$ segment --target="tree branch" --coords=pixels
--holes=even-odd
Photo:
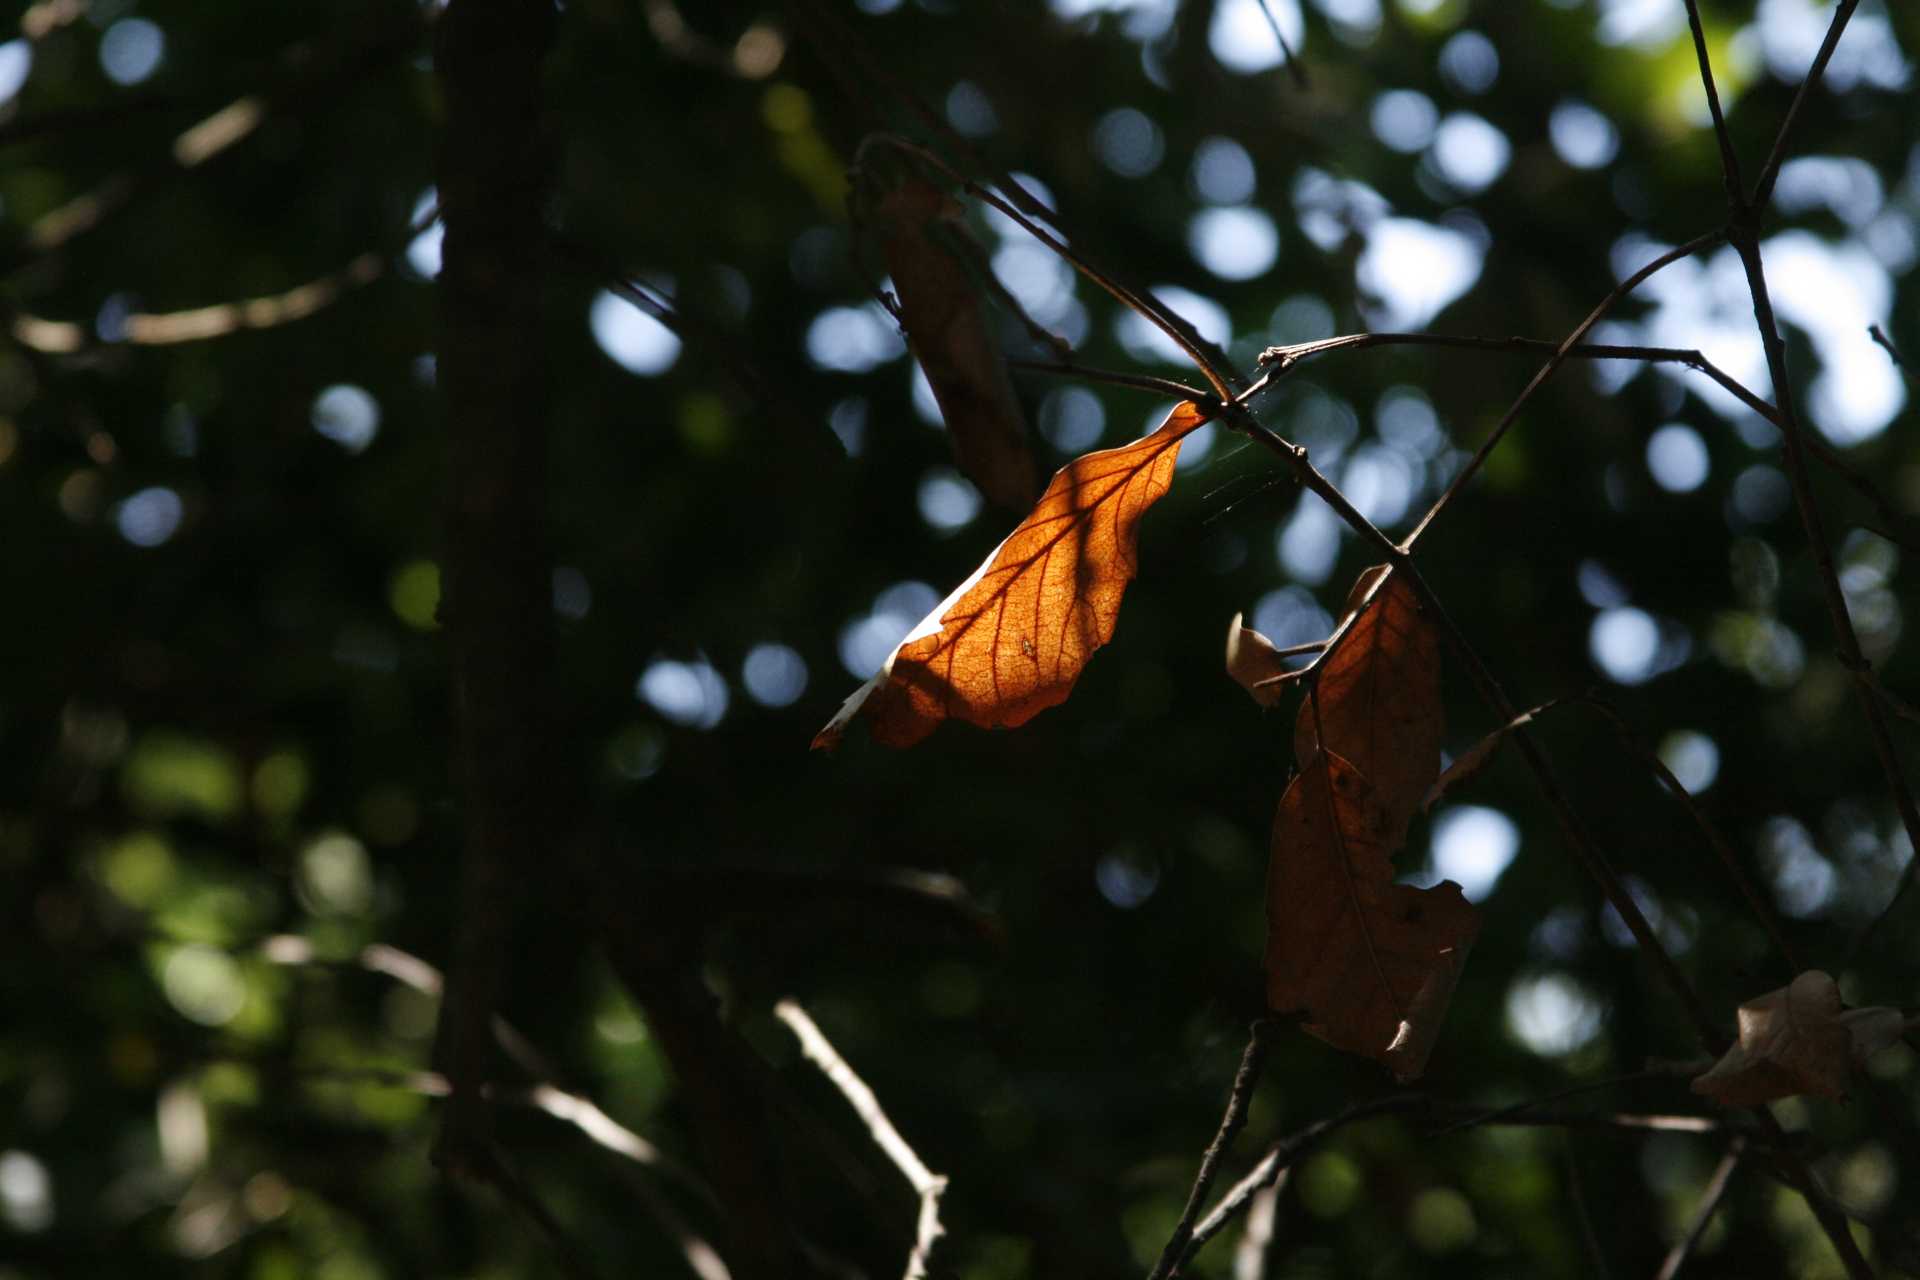
[[[491,1024],[511,945],[516,903],[540,874],[540,859],[555,839],[549,688],[552,662],[550,559],[545,530],[547,390],[541,326],[543,209],[550,164],[541,131],[540,72],[556,15],[547,0],[488,5],[479,0],[452,0],[438,23],[435,60],[446,102],[437,155],[438,191],[446,229],[439,289],[441,328],[438,365],[450,450],[443,606],[451,673],[454,774],[463,806],[464,864],[454,961],[436,1039],[435,1060],[452,1086],[435,1160],[455,1177],[494,1166],[491,1119],[481,1086],[489,1075]]]
[[[1204,1154],[1183,1212],[1149,1275],[1149,1280],[1165,1280],[1183,1258],[1195,1224],[1217,1177],[1224,1157],[1245,1124],[1248,1106],[1264,1065],[1272,1022],[1263,1018],[1252,1025],[1240,1065],[1232,1084],[1228,1102],[1216,1135]]]
[[[908,1181],[920,1202],[914,1242],[906,1263],[903,1280],[925,1280],[929,1254],[944,1230],[938,1215],[939,1202],[948,1185],[947,1177],[931,1172],[890,1121],[870,1088],[848,1065],[801,1006],[789,998],[776,1003],[773,1013],[795,1033],[806,1059],[813,1061],[849,1102],[876,1144]]]

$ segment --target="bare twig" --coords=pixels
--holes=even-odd
[[[1716,114],[1714,122],[1727,172],[1730,205],[1727,238],[1741,260],[1767,362],[1783,432],[1788,473],[1803,526],[1815,560],[1841,662],[1852,674],[1855,693],[1866,715],[1871,741],[1911,842],[1920,849],[1920,813],[1902,775],[1878,699],[1866,678],[1871,669],[1860,649],[1808,475],[1804,432],[1795,407],[1785,352],[1766,283],[1759,242],[1757,213],[1770,192],[1799,104],[1820,76],[1854,6],[1853,0],[1842,0],[1826,38],[1778,135],[1752,202],[1742,199],[1725,121]],[[1862,1280],[1873,1275],[1843,1218],[1802,1158],[1782,1141],[1784,1134],[1772,1113],[1756,1108],[1764,1130],[1774,1140],[1775,1156],[1791,1184],[1801,1191],[1851,1277]],[[1885,908],[1855,939],[1854,953],[1912,883],[1912,862],[1907,875]],[[1695,35],[1703,80],[1712,95],[1712,75],[1703,40]]]
[[[1234,396],[1229,382],[1245,382],[1232,369],[1225,356],[1190,330],[1191,326],[1156,303],[1097,268],[1049,231],[997,194],[966,177],[929,150],[903,138],[877,134],[868,142],[888,144],[935,168],[959,188],[1003,213],[1105,292],[1163,331],[1200,370],[1217,396],[1226,401]]]
[[[1233,1280],[1264,1280],[1268,1255],[1274,1238],[1279,1199],[1288,1177],[1283,1173],[1275,1182],[1258,1190],[1250,1201],[1245,1228],[1235,1250],[1233,1268]]]
[[[1696,237],[1656,257],[1614,288],[1561,343],[1547,362],[1533,377],[1468,461],[1454,477],[1401,545],[1409,552],[1425,531],[1479,469],[1487,457],[1503,438],[1537,390],[1559,369],[1568,354],[1611,309],[1647,279],[1665,267],[1721,242],[1727,233],[1716,229]]]
[[[1174,380],[1152,376],[1096,369],[1072,363],[1052,363],[1020,359],[1008,359],[1008,367],[1021,371],[1098,382],[1202,403],[1211,399],[1210,394]]]
[[[938,1216],[939,1201],[947,1186],[947,1179],[930,1171],[889,1120],[872,1091],[838,1053],[803,1008],[789,998],[775,1004],[774,1013],[794,1032],[806,1057],[816,1064],[849,1102],[875,1142],[907,1180],[920,1201],[914,1243],[906,1263],[904,1280],[923,1280],[927,1273],[927,1259],[936,1241],[944,1232]]]
[[[1149,1275],[1149,1280],[1164,1280],[1178,1265],[1192,1236],[1194,1226],[1219,1174],[1222,1161],[1246,1121],[1247,1109],[1264,1064],[1272,1024],[1265,1018],[1253,1024],[1217,1133],[1205,1152],[1181,1216]]]
[[[1804,531],[1814,558],[1840,663],[1851,673],[1855,696],[1865,716],[1873,748],[1911,844],[1920,850],[1920,809],[1906,780],[1871,678],[1871,666],[1861,649],[1812,487],[1806,458],[1808,438],[1795,407],[1785,345],[1780,335],[1764,271],[1757,224],[1758,199],[1751,205],[1740,196],[1737,169],[1728,167],[1729,219],[1726,236],[1741,260],[1767,362],[1784,439],[1787,468]],[[1854,6],[1849,0],[1842,0],[1824,43],[1796,99],[1796,107],[1811,84],[1818,80]],[[1913,859],[1884,909],[1866,924],[1854,940],[1849,954],[1857,955],[1880,922],[1891,913],[1912,886],[1917,859]],[[1757,191],[1768,195],[1794,119],[1792,112],[1783,124]],[[1715,125],[1725,164],[1732,165],[1732,147],[1724,121],[1715,113]],[[1712,98],[1712,77],[1703,38],[1697,34],[1696,41],[1703,80]],[[1845,1258],[1852,1241],[1834,1241]],[[1690,12],[1696,0],[1687,0]]]
[[[1895,366],[1905,373],[1907,368],[1905,359],[1879,324],[1869,324],[1868,331],[1870,339],[1885,350]]]
[[[1281,50],[1285,67],[1294,79],[1297,88],[1304,91],[1310,88],[1305,67],[1299,60],[1284,32],[1270,0],[1260,0],[1260,8]]]
[[[1228,1191],[1193,1229],[1192,1235],[1172,1274],[1177,1277],[1203,1246],[1246,1208],[1259,1189],[1275,1184],[1284,1172],[1345,1125],[1377,1115],[1426,1109],[1430,1101],[1423,1093],[1393,1094],[1351,1105],[1334,1115],[1315,1122],[1273,1143],[1255,1167]]]
[[[1790,137],[1807,97],[1820,80],[1839,40],[1858,4],[1858,0],[1841,0],[1835,10],[1825,37],[1785,116],[1757,182],[1749,204],[1756,209],[1764,209],[1770,201],[1772,191],[1780,169],[1784,162]]]
[[[344,268],[278,294],[172,312],[129,314],[119,337],[102,340],[88,326],[14,311],[10,324],[12,335],[24,345],[50,355],[74,355],[100,347],[170,345],[214,339],[238,332],[274,328],[310,317],[355,290],[381,277],[386,264],[380,254],[369,253],[358,256]]]
[[[1744,1142],[1736,1136],[1730,1144],[1704,1189],[1684,1236],[1667,1252],[1655,1280],[1675,1280],[1687,1258],[1698,1244],[1718,1207],[1744,1154]]]
[[[1701,78],[1719,148],[1729,208],[1738,212],[1746,206],[1746,197],[1739,167],[1738,158],[1727,127],[1712,70],[1705,35],[1696,0],[1686,0],[1685,5]]]
[[[1576,1222],[1596,1280],[1609,1280],[1610,1270],[1596,1233],[1588,1205],[1582,1177],[1570,1134],[1562,1133],[1563,1162],[1567,1173],[1568,1195],[1573,1207]]]
[[[1412,346],[1513,353],[1555,353],[1561,345],[1548,340],[1518,337],[1498,338],[1420,333],[1379,332],[1353,334],[1267,349],[1259,357],[1260,363],[1287,371],[1300,362],[1319,355],[1384,346]],[[1697,349],[1628,345],[1580,343],[1564,351],[1565,359],[1596,360],[1629,360],[1682,365],[1705,375],[1778,429],[1784,430],[1777,408],[1729,375]],[[1873,505],[1885,526],[1891,529],[1908,522],[1869,478],[1816,436],[1803,441],[1811,454],[1836,473]],[[1889,537],[1907,547],[1915,546],[1911,537]]]
[[[1655,751],[1637,739],[1626,722],[1612,706],[1594,694],[1589,694],[1575,701],[1591,708],[1608,721],[1622,745],[1646,765],[1687,812],[1695,826],[1714,853],[1786,964],[1790,975],[1800,973],[1803,967],[1770,908],[1725,837],[1706,815],[1697,801]]]

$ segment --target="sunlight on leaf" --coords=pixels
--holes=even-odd
[[[1036,506],[978,570],[912,630],[869,682],[856,691],[812,743],[831,750],[855,715],[864,714],[875,739],[889,746],[910,747],[950,717],[985,728],[1012,727],[1065,700],[1092,653],[1111,638],[1126,585],[1137,571],[1136,537],[1139,521],[1170,485],[1182,439],[1207,420],[1199,408],[1189,401],[1176,407],[1157,431],[1124,447],[1087,454],[1057,472]]]

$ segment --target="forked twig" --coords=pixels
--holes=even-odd
[[[1177,1267],[1193,1234],[1194,1225],[1219,1174],[1222,1161],[1245,1123],[1249,1103],[1264,1065],[1272,1022],[1262,1019],[1252,1025],[1242,1059],[1231,1087],[1228,1103],[1214,1139],[1205,1152],[1181,1216],[1149,1275],[1149,1280],[1165,1280]]]
[[[1821,74],[1855,6],[1855,0],[1842,0],[1821,48],[1779,132],[1752,201],[1745,200],[1739,188],[1737,161],[1724,118],[1715,112],[1714,125],[1722,153],[1729,193],[1728,240],[1740,258],[1767,362],[1785,441],[1787,466],[1802,524],[1814,557],[1841,663],[1852,673],[1854,692],[1867,717],[1870,738],[1912,844],[1920,849],[1920,813],[1902,775],[1879,700],[1866,678],[1871,669],[1861,650],[1827,540],[1822,517],[1814,498],[1805,457],[1805,434],[1793,399],[1784,343],[1780,335],[1764,273],[1758,233],[1758,211],[1769,195],[1799,106]],[[1873,1274],[1840,1213],[1799,1154],[1776,1141],[1777,1157],[1790,1182],[1800,1190],[1851,1277],[1861,1280]],[[1701,74],[1710,102],[1717,100],[1711,65],[1697,13],[1697,0],[1686,0]],[[1904,879],[1885,907],[1855,939],[1855,952],[1911,885],[1914,869],[1911,860]],[[1757,1112],[1770,1135],[1780,1135],[1779,1123],[1768,1111]]]
[[[793,1031],[806,1058],[815,1063],[852,1106],[875,1142],[907,1180],[920,1200],[914,1242],[906,1263],[904,1280],[923,1280],[927,1273],[927,1260],[937,1239],[945,1232],[938,1215],[939,1200],[949,1184],[945,1176],[932,1173],[891,1123],[869,1086],[853,1071],[801,1006],[791,999],[783,999],[774,1006],[773,1013]]]

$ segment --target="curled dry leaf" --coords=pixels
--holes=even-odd
[[[1378,568],[1363,575],[1349,599],[1351,612],[1334,650],[1322,661],[1295,725],[1295,752],[1301,770],[1282,797],[1275,823],[1268,881],[1267,1001],[1276,1012],[1304,1011],[1308,1031],[1333,1045],[1381,1061],[1404,1081],[1422,1073],[1480,919],[1453,882],[1422,890],[1393,883],[1393,863],[1413,814],[1436,777],[1443,718],[1439,694],[1437,640],[1409,583]]]
[[[899,299],[899,317],[942,411],[959,467],[992,503],[1020,509],[1034,501],[1035,471],[1025,421],[992,330],[992,322],[975,273],[985,269],[984,256],[965,225],[962,207],[951,196],[922,178],[909,176],[872,198],[866,211],[878,228],[885,260]]]
[[[1286,685],[1279,682],[1291,672],[1280,650],[1262,633],[1242,625],[1243,614],[1236,613],[1229,625],[1226,643],[1226,666],[1229,676],[1242,686],[1257,703],[1268,708],[1275,706],[1285,697]]]
[[[834,748],[854,716],[863,714],[875,739],[889,746],[909,747],[951,717],[985,728],[1012,727],[1065,700],[1092,653],[1111,638],[1126,585],[1137,572],[1137,524],[1167,490],[1182,439],[1207,419],[1195,404],[1180,403],[1154,433],[1125,446],[1084,455],[1057,472],[1033,510],[981,566],[911,631],[870,681],[858,689],[813,741],[814,748]]]
[[[1847,1094],[1856,1064],[1900,1038],[1905,1025],[1899,1010],[1876,1007],[1846,1009],[1834,980],[1824,971],[1808,970],[1785,986],[1738,1007],[1738,1041],[1704,1074],[1692,1081],[1691,1090],[1728,1106],[1753,1106],[1794,1095],[1814,1094],[1839,1100]]]

